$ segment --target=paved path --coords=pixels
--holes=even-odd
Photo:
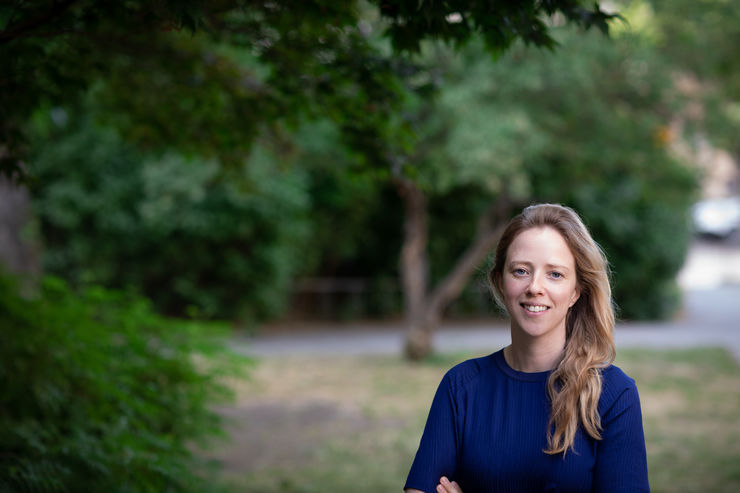
[[[684,317],[670,322],[646,323],[619,323],[614,331],[617,347],[680,348],[685,347],[726,346],[740,362],[740,286],[726,286],[718,289],[690,291],[686,293]],[[303,355],[327,356],[338,355],[399,354],[403,344],[403,327],[399,324],[350,324],[341,329],[321,328],[305,333],[284,332],[255,338],[242,338],[234,340],[234,349],[241,353],[260,356]],[[510,340],[507,324],[496,320],[487,322],[463,323],[447,322],[435,333],[434,346],[439,351],[492,351],[508,344]]]
[[[740,362],[740,249],[733,244],[699,243],[693,247],[678,281],[684,288],[684,306],[681,316],[672,321],[651,323],[621,323],[616,326],[615,335],[617,347],[683,348],[688,347],[722,346],[728,348]],[[260,356],[303,355],[322,356],[342,355],[399,354],[403,345],[403,328],[401,324],[350,324],[335,328],[314,325],[313,330],[298,332],[278,332],[254,338],[234,339],[233,347],[238,353]],[[453,321],[444,323],[434,336],[434,347],[440,351],[493,351],[510,343],[508,327],[503,321],[487,321],[475,323],[457,323]]]

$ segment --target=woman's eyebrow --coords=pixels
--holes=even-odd
[[[532,263],[528,261],[524,260],[521,260],[513,259],[507,263],[512,264],[523,264],[532,265]]]
[[[545,265],[548,269],[558,269],[568,271],[572,270],[570,268],[562,264],[557,264],[549,263]],[[508,262],[508,266],[519,265],[523,265],[532,266],[533,264],[532,262],[523,260],[517,260],[515,259]]]

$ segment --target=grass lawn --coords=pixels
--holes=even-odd
[[[231,491],[296,493],[401,491],[422,430],[433,394],[444,372],[455,363],[477,354],[444,354],[420,364],[410,364],[393,357],[270,358],[260,361],[248,381],[235,382],[238,397],[235,405],[223,409],[231,439],[215,453],[225,464],[224,475]],[[642,403],[652,490],[657,493],[706,492],[740,492],[740,368],[726,351],[714,348],[676,351],[622,350],[616,363],[637,381]]]

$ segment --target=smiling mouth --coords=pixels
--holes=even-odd
[[[521,306],[527,311],[533,313],[538,313],[543,312],[549,309],[549,307],[544,305],[539,305],[523,304],[522,302]]]

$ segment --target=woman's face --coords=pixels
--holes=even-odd
[[[565,322],[568,309],[575,303],[579,296],[576,276],[575,259],[563,237],[555,229],[548,227],[538,227],[523,231],[516,236],[508,248],[503,272],[502,287],[505,305],[511,318],[512,338],[516,335],[534,338],[553,338],[553,340],[565,340]]]

